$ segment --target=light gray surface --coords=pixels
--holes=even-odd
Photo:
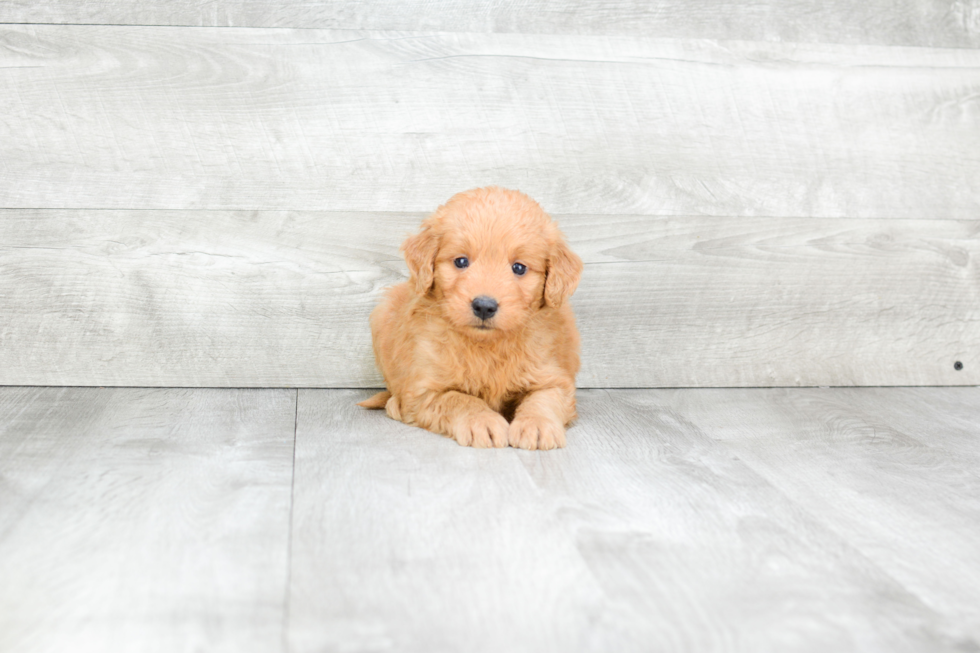
[[[583,339],[582,387],[967,384],[980,382],[980,275],[977,271],[980,194],[980,115],[975,110],[980,50],[650,37],[631,35],[381,32],[292,29],[9,25],[0,28],[0,199],[0,220],[0,294],[6,319],[0,326],[0,383],[183,386],[377,386],[365,319],[381,288],[402,278],[397,245],[423,215],[463,188],[493,183],[522,188],[559,217],[588,264],[576,302]],[[855,26],[872,43],[904,43],[903,24],[948,44],[974,28],[980,5],[957,2],[932,23],[941,2],[879,12],[875,28]],[[814,15],[800,3],[780,9],[754,4],[772,20],[748,21],[764,31],[788,17],[817,30],[872,14],[833,3]],[[103,2],[101,14],[145,20],[164,5],[142,5],[139,11]],[[327,10],[319,5],[282,5],[282,16]],[[332,6],[352,27],[373,16]],[[742,33],[743,24],[722,20],[737,38],[785,38]],[[496,5],[473,19],[493,22],[506,6]],[[601,6],[624,21],[632,5]],[[194,4],[167,5],[176,17]]]
[[[908,389],[812,392],[771,391],[763,401],[748,402],[736,394],[715,392],[675,394],[667,405],[670,409],[686,415],[714,439],[724,441],[739,458],[836,533],[843,534],[860,553],[917,596],[930,609],[954,618],[974,641],[980,639],[980,549],[973,524],[980,524],[980,388],[948,389],[930,392]],[[821,482],[832,476],[832,485]],[[946,497],[937,504],[935,496]]]
[[[980,4],[975,0],[868,0],[862,3],[845,0],[742,0],[721,2],[711,0],[510,0],[474,3],[457,0],[430,0],[412,3],[401,0],[311,2],[307,0],[149,0],[135,3],[124,0],[6,0],[0,4],[0,22],[325,28],[446,31],[632,35],[671,38],[697,38],[960,47],[980,46]]]
[[[430,211],[460,190],[493,183],[523,189],[554,213],[758,215],[770,216],[976,219],[980,190],[980,114],[975,109],[980,73],[980,50],[821,45],[593,36],[369,32],[306,30],[70,26],[7,26],[0,28],[0,67],[5,91],[0,97],[0,208],[61,208]]]
[[[665,651],[908,651],[971,650],[980,635],[976,577],[980,572],[980,552],[967,544],[980,538],[977,457],[980,452],[980,388],[961,389],[876,389],[597,391],[579,392],[581,420],[569,431],[569,448],[548,455],[510,450],[478,452],[351,405],[362,392],[299,391],[289,642],[294,650]],[[943,418],[928,407],[941,402]]]
[[[3,651],[308,651],[829,651],[969,651],[980,645],[980,472],[980,388],[636,390],[580,391],[580,419],[569,431],[569,447],[561,451],[475,450],[354,406],[364,390],[188,390],[13,388],[0,388],[0,645]]]
[[[382,386],[371,351],[368,315],[384,287],[402,280],[407,272],[397,248],[404,236],[416,230],[424,214],[281,212],[0,210],[0,300],[7,320],[0,330],[0,384],[366,387]],[[557,219],[587,266],[574,302],[584,343],[580,387],[980,384],[980,287],[975,266],[980,257],[980,223],[975,221],[732,218],[557,215]]]
[[[56,388],[1,388],[0,393],[0,651],[12,653],[56,652],[211,651],[273,651],[281,644],[288,559],[291,474],[295,417],[295,391]]]

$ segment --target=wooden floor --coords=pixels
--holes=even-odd
[[[413,651],[976,651],[980,641],[980,388],[605,390],[580,391],[580,420],[569,433],[569,448],[554,453],[473,450],[353,406],[366,390],[55,388],[0,387],[0,652],[73,651]]]

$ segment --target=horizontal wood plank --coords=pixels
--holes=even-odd
[[[381,384],[371,351],[368,315],[384,288],[405,278],[406,271],[397,246],[418,225],[422,214],[285,212],[0,210],[0,304],[5,308],[0,333],[0,384],[82,385],[375,387]],[[972,385],[980,383],[980,225],[977,221],[730,218],[567,215],[557,219],[587,266],[573,303],[584,342],[580,387],[851,385]]]
[[[0,28],[0,208],[59,208],[428,211],[461,189],[493,183],[526,191],[555,213],[933,218],[974,219],[980,206],[980,50],[660,39],[622,36],[422,33],[312,30],[8,25]]]
[[[228,0],[218,3],[208,0],[149,0],[137,3],[120,0],[5,0],[0,6],[0,22],[141,25],[178,25],[224,27],[274,27],[471,32],[632,35],[648,37],[725,39],[957,47],[980,47],[980,5],[972,0],[870,0],[858,3],[845,0],[739,0],[721,3],[710,0],[569,0],[501,1],[474,3],[451,0],[354,2],[310,2],[306,0]]]
[[[24,653],[70,651],[98,653],[132,651],[170,653],[177,651],[267,652],[280,650],[288,568],[288,535],[295,412],[295,391],[56,388],[0,388],[0,650]]]
[[[834,424],[792,419],[791,408],[805,391],[785,390],[775,425],[740,432],[740,438],[717,438],[698,419],[742,427],[742,414],[765,415],[771,394],[766,391],[581,391],[579,420],[569,431],[569,447],[560,451],[474,450],[354,405],[366,392],[304,390],[299,392],[288,636],[291,650],[508,651],[956,651],[976,642],[976,557],[962,545],[978,534],[973,463],[938,445],[922,456],[898,438],[853,447]],[[772,452],[794,451],[795,492],[786,491],[742,458],[743,442]],[[856,478],[881,500],[881,510],[868,516],[859,496],[814,519],[800,486],[814,493],[847,493]],[[978,390],[970,388],[952,398],[960,416],[975,416]],[[943,487],[950,473],[974,494],[964,501]],[[949,600],[940,605],[917,579],[930,578],[934,587],[946,587]],[[861,419],[859,410],[839,412],[847,431]],[[904,507],[903,490],[918,492],[915,511]],[[847,396],[830,389],[831,400],[847,405]],[[895,568],[917,569],[914,575],[892,576]],[[896,427],[896,422],[875,420],[867,426]],[[805,442],[797,438],[800,423],[809,429]],[[838,477],[839,462],[854,476]],[[948,575],[969,566],[960,579]],[[890,406],[886,392],[877,401]]]

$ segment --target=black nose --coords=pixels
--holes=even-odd
[[[492,298],[485,296],[479,296],[472,301],[472,309],[474,314],[482,320],[487,320],[493,317],[499,307],[497,301]]]

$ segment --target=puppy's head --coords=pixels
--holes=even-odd
[[[457,194],[424,221],[420,232],[406,240],[402,247],[417,294],[432,296],[438,303],[448,321],[455,327],[478,339],[518,330],[533,313],[546,307],[557,308],[575,291],[582,269],[582,262],[568,247],[556,225],[534,200],[519,192],[489,186]]]

